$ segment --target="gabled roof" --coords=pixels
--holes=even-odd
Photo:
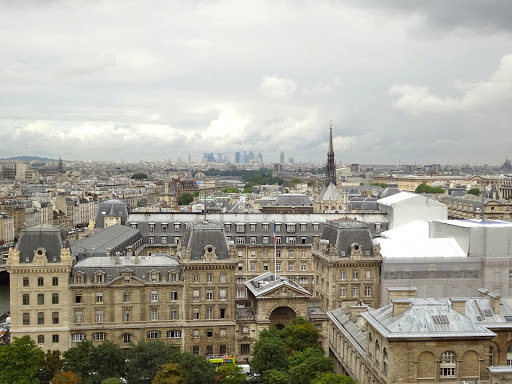
[[[343,195],[339,192],[335,184],[331,182],[329,182],[329,183],[322,191],[319,196],[319,200],[322,201],[338,201],[343,199]]]
[[[245,283],[246,286],[249,290],[255,297],[259,297],[264,295],[281,287],[287,287],[300,293],[306,296],[312,296],[311,293],[295,282],[282,276],[275,274],[272,272],[268,272],[250,280]]]

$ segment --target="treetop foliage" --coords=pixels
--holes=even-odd
[[[444,189],[440,187],[433,187],[429,186],[426,184],[421,184],[416,188],[415,193],[419,194],[426,193],[431,194],[435,194],[444,193]]]
[[[131,179],[139,180],[148,179],[148,175],[144,173],[140,172],[132,175]]]

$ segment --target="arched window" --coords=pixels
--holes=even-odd
[[[440,377],[455,377],[456,367],[456,357],[454,353],[450,351],[446,351],[448,352],[444,352],[441,356],[440,369]]]
[[[387,350],[385,347],[383,350],[383,374],[387,376],[388,366],[388,355]]]
[[[512,344],[507,347],[507,365],[512,365]]]

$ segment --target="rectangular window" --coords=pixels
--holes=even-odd
[[[255,232],[256,230],[256,224],[250,224],[250,231]]]
[[[245,232],[245,225],[243,224],[237,224],[236,227],[236,231],[237,233],[241,233]]]
[[[147,333],[147,338],[150,339],[159,339],[161,334],[159,331],[151,331]]]
[[[342,280],[346,280],[346,271],[342,270],[344,271],[340,271],[340,279]]]
[[[129,322],[131,319],[131,310],[129,308],[125,308],[123,311],[123,321],[125,322]]]
[[[76,311],[75,314],[75,323],[82,323],[83,321],[83,315],[82,311]]]
[[[151,223],[150,225],[149,223],[149,230],[150,232],[154,232],[155,228],[155,224]]]
[[[206,354],[209,355],[213,355],[213,346],[211,345],[207,345],[206,348]]]
[[[58,277],[53,277],[52,280],[52,286],[58,286]]]
[[[156,291],[151,291],[151,298],[150,296],[151,302],[157,302],[158,300],[158,292]]]
[[[52,335],[52,342],[54,343],[58,343],[59,341],[59,336],[58,334],[56,335]]]
[[[167,238],[166,236],[162,236],[161,239],[161,244],[167,244]]]
[[[154,236],[149,236],[148,240],[149,238],[149,244],[154,244]]]
[[[82,295],[81,293],[77,293],[75,296],[75,303],[78,304],[82,303]]]
[[[174,224],[174,228],[175,232],[179,232],[180,230],[180,224]]]
[[[367,279],[371,279],[371,270],[366,270],[365,273],[365,278]]]
[[[43,277],[38,277],[38,283],[37,285],[41,287],[42,286],[44,286],[44,281]]]
[[[245,237],[236,237],[235,241],[237,245],[238,244],[245,244]]]
[[[250,344],[241,344],[241,354],[249,354],[250,352]]]
[[[43,344],[44,342],[44,335],[38,335],[38,342],[39,344]]]
[[[278,236],[276,238],[276,244],[281,244],[281,238],[282,237]]]
[[[299,283],[302,284],[308,284],[308,278],[301,277],[300,279],[299,277]]]
[[[199,281],[199,274],[194,274],[193,277],[193,281],[194,283],[198,283]]]
[[[151,316],[151,321],[155,321],[158,320],[158,309],[156,308],[151,308],[150,314]]]
[[[171,291],[170,294],[170,300],[175,301],[173,300],[178,300],[178,291]]]
[[[161,225],[162,231],[167,231],[168,228],[168,224],[164,224],[162,223]]]
[[[221,273],[219,277],[220,284],[221,283],[226,283],[226,275],[225,273]]]
[[[359,295],[359,287],[353,287],[352,290],[352,297],[358,297]]]
[[[193,314],[192,318],[195,320],[198,320],[200,318],[199,313],[199,309],[200,308],[197,307],[193,308]]]
[[[268,271],[269,269],[268,263],[264,263],[263,265],[263,269],[264,271]]]
[[[288,244],[296,244],[296,237],[287,237],[286,241],[287,241]]]
[[[300,228],[301,232],[303,232],[307,231],[307,224],[300,224]]]
[[[288,265],[288,271],[294,271],[294,264],[293,262],[289,262]]]
[[[294,224],[288,224],[287,227],[287,232],[290,233],[295,233],[296,229],[296,225]]]
[[[167,338],[181,338],[182,336],[182,331],[180,330],[170,330],[168,331],[167,332]]]
[[[371,296],[371,288],[370,286],[366,286],[365,289],[365,296]]]
[[[307,257],[307,253],[306,250],[302,250],[301,252],[301,256],[302,258],[306,258]]]
[[[242,333],[244,334],[248,334],[249,332],[249,328],[248,326],[244,326],[243,328],[242,326]]]
[[[236,279],[236,283],[239,284],[244,284],[245,282],[245,278],[243,277],[237,277]]]
[[[252,236],[250,238],[250,244],[256,244],[256,237]]]
[[[340,287],[340,297],[346,297],[346,287]]]
[[[243,257],[243,252],[244,251],[240,250],[238,252],[238,257],[241,258]]]
[[[197,301],[200,300],[200,293],[199,289],[194,289],[193,292],[193,300]]]
[[[276,271],[281,271],[281,263],[276,263]]]
[[[37,297],[37,301],[38,305],[44,305],[44,294],[38,294]]]
[[[269,225],[268,223],[264,223],[263,225],[262,223],[262,230],[264,231],[268,231],[269,229]]]
[[[226,318],[226,308],[221,307],[220,310],[220,318],[222,319]]]
[[[302,263],[301,266],[301,271],[307,271],[307,267],[306,263]]]
[[[315,223],[313,223],[313,230],[314,232],[318,232],[319,230],[319,224]]]
[[[98,323],[102,323],[103,321],[103,311],[96,311],[96,322]]]
[[[52,312],[52,324],[59,324],[59,313],[57,312]]]
[[[93,333],[92,337],[93,341],[103,341],[107,339],[107,334],[103,332],[95,332],[97,333]]]
[[[207,281],[208,283],[212,283],[213,281],[213,275],[210,273],[208,273],[207,276]]]
[[[291,249],[288,253],[288,257],[290,258],[294,258],[294,251],[292,250]]]
[[[59,304],[59,294],[57,293],[53,293],[52,296],[52,304]]]
[[[131,300],[131,296],[129,292],[124,292],[123,297],[123,302],[130,302]]]
[[[246,294],[246,290],[244,289],[237,289],[236,292],[236,297],[239,298],[245,298]]]
[[[213,330],[208,330],[206,331],[206,335],[208,338],[212,338],[213,336]]]
[[[213,319],[213,308],[209,307],[207,308],[206,309],[206,318],[209,319]]]
[[[213,290],[211,289],[207,289],[206,292],[206,300],[213,300]]]
[[[281,250],[276,250],[276,256],[277,258],[281,258]]]
[[[96,292],[96,303],[101,304],[99,303],[103,303],[103,293],[101,292]]]
[[[198,355],[199,355],[199,346],[193,346],[192,351],[193,354]]]
[[[253,258],[256,256],[256,252],[253,250],[251,250],[250,257]]]
[[[253,262],[251,262],[250,265],[250,269],[251,271],[255,271],[256,269],[256,264]]]
[[[177,320],[178,318],[178,311],[176,309],[172,309],[170,312],[170,319],[173,320]]]
[[[28,313],[23,313],[23,325],[30,325],[30,314]]]
[[[28,277],[24,277],[23,280],[23,287],[29,287],[29,279]]]
[[[123,334],[123,343],[131,343],[132,339],[132,335],[130,334]]]
[[[358,279],[358,270],[354,270],[353,273],[353,279],[356,280]]]
[[[238,270],[241,271],[243,270],[243,263],[238,263]]]
[[[268,236],[264,236],[263,239],[263,244],[268,244],[269,242],[269,238]]]
[[[198,329],[194,329],[193,332],[193,338],[199,338],[200,334],[199,330]]]
[[[220,337],[226,337],[226,330],[225,328],[221,328],[219,332]]]
[[[227,346],[225,345],[220,345],[219,348],[219,354],[221,355],[225,355],[227,352]]]
[[[175,236],[174,239],[174,243],[175,245],[179,245],[180,243],[180,238],[179,236]]]

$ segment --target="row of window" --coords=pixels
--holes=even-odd
[[[372,292],[371,287],[369,286],[365,286],[364,289],[364,296],[366,297],[370,297]],[[339,293],[340,297],[347,297],[347,287],[342,286],[341,288],[340,286],[340,291]],[[358,297],[360,296],[359,287],[352,287],[352,297]]]
[[[160,243],[158,244],[169,244],[167,236],[161,236],[160,239]],[[179,236],[175,236],[173,240],[174,245],[179,245],[180,241],[180,237]],[[155,244],[155,236],[149,236],[148,239],[148,243],[151,244]]]
[[[263,258],[270,258],[271,255],[273,255],[273,252],[269,252],[268,250],[264,250],[263,253]],[[281,258],[283,253],[280,249],[276,249],[275,254],[277,258]],[[288,250],[288,258],[294,258],[295,254],[294,250]],[[302,258],[306,258],[307,256],[307,252],[304,248],[301,252],[301,256]],[[255,249],[250,251],[250,255],[251,259],[256,257],[256,253]],[[239,249],[238,253],[238,257],[240,258],[244,257],[244,251]]]
[[[250,344],[241,344],[240,347],[240,353],[243,354],[250,354]],[[208,356],[209,355],[210,356],[214,354],[214,347],[211,345],[206,345],[204,350],[204,354]],[[225,355],[227,352],[227,346],[225,345],[219,345],[219,355]],[[200,346],[196,345],[192,347],[192,353],[198,355],[200,354]]]
[[[103,304],[103,292],[96,292],[95,301],[96,304]],[[174,301],[178,300],[178,291],[173,290],[169,292],[169,300]],[[82,293],[75,293],[75,303],[80,304],[84,302],[83,300],[84,298]],[[150,298],[151,302],[158,302],[158,291],[151,291]],[[131,292],[123,292],[123,302],[127,303],[131,301]],[[57,304],[58,302],[58,294],[53,294],[52,297],[53,300],[53,295],[57,295]]]
[[[23,313],[22,316],[22,321],[23,325],[31,325],[31,317],[30,313]],[[45,313],[43,312],[38,312],[37,315],[37,324],[40,325],[44,325],[45,323]],[[52,312],[51,317],[51,324],[59,324],[59,312]]]
[[[359,278],[359,271],[357,270],[353,270],[352,273],[352,279],[354,280],[358,280]],[[347,280],[347,274],[345,270],[341,270],[343,271],[340,271],[340,279],[343,280]],[[371,270],[366,270],[365,273],[365,279],[371,279]]]
[[[86,282],[85,275],[81,272],[76,272],[73,277],[74,284],[82,284]],[[102,272],[96,272],[94,275],[94,283],[101,284],[106,282],[105,278],[105,274]],[[157,271],[151,271],[148,275],[148,280],[153,282],[160,281],[160,273]],[[170,282],[175,282],[180,281],[180,276],[177,271],[170,272],[168,277]],[[131,283],[131,273],[124,273],[123,276],[125,285]],[[108,278],[110,279],[113,277],[109,274]]]
[[[206,276],[206,282],[209,283],[213,283],[214,281],[214,277],[212,273],[207,273]],[[225,273],[221,273],[219,276],[219,282],[222,283],[226,283],[227,279],[226,275]],[[200,274],[196,274],[193,274],[193,282],[195,283],[199,283],[200,281]]]
[[[23,287],[29,287],[30,285],[30,278],[28,277],[24,277],[23,280]],[[38,277],[37,280],[37,286],[39,287],[43,287],[44,285],[44,278],[42,277]],[[59,285],[59,281],[58,277],[52,277],[52,286],[57,286]]]
[[[44,344],[45,342],[45,335],[39,335],[38,334],[37,339],[38,344]],[[59,336],[58,334],[54,334],[53,336],[52,334],[52,342],[54,343],[58,343],[59,341]]]
[[[161,231],[165,232],[168,231],[169,227],[168,223],[161,223],[160,226]],[[150,233],[151,232],[155,232],[156,224],[157,223],[149,223],[148,225]],[[174,230],[175,232],[179,232],[181,228],[181,224],[179,223],[174,223]],[[130,225],[133,229],[137,229],[137,223],[130,223]]]
[[[40,305],[44,305],[45,303],[45,295],[44,293],[41,293],[37,294],[37,304]],[[22,305],[30,305],[30,294],[23,294],[22,297]],[[51,303],[54,304],[59,304],[59,294],[57,293],[52,293],[51,295],[52,299]]]
[[[308,244],[307,237],[301,237],[299,238],[295,236],[288,236],[284,238],[286,244],[301,244],[305,245]],[[247,240],[245,236],[235,236],[234,239],[235,244],[246,244],[246,240]],[[249,236],[249,244],[257,244],[257,236]],[[270,244],[270,236],[262,236],[262,244]],[[275,244],[283,244],[283,237],[279,236],[275,236]],[[226,236],[227,240],[231,242],[231,236]],[[319,236],[314,236],[317,237]]]
[[[307,231],[307,223],[295,224],[286,224],[276,223],[270,228],[269,223],[262,223],[262,231],[267,232],[271,229],[275,232],[278,233],[285,229],[289,233],[293,233],[297,232],[297,227],[302,233]],[[249,232],[255,232],[257,229],[257,223],[244,224],[246,223],[239,223],[235,225],[235,229],[237,233],[246,233],[246,224]],[[232,231],[232,223],[225,223],[224,226],[226,232]],[[319,223],[313,223],[313,231],[318,233],[319,229]]]
[[[206,308],[205,309],[205,318],[208,319],[214,319],[214,308],[212,307],[208,307]],[[192,310],[192,319],[195,320],[199,320],[200,318],[200,308],[198,307],[193,307]],[[219,309],[219,318],[222,319],[226,318],[226,308],[222,307],[220,308]],[[245,292],[244,290],[244,296],[242,297],[245,297]]]
[[[205,293],[206,295],[205,296],[206,300],[214,300],[214,290],[212,289],[206,289]],[[219,294],[218,299],[221,300],[226,300],[227,298],[227,290],[225,289],[219,289]],[[201,299],[200,296],[200,289],[194,289],[193,292],[193,300],[196,301]],[[153,302],[153,297],[152,300]]]

